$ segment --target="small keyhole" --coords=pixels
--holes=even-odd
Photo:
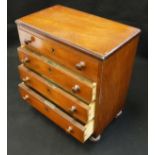
[[[51,51],[53,54],[55,52],[54,48],[52,48]]]
[[[48,70],[50,72],[53,70],[49,67]]]
[[[51,89],[47,88],[47,92],[50,92],[50,90]]]

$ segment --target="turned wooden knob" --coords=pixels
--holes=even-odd
[[[80,91],[80,86],[78,85],[76,85],[72,87],[72,91],[75,93]]]
[[[69,111],[72,113],[76,111],[76,109],[77,111],[76,106],[72,106]]]
[[[27,45],[33,42],[34,41],[34,37],[29,38],[31,39],[26,39],[25,38],[24,43]]]
[[[86,65],[84,61],[81,61],[74,66],[79,70],[81,70],[86,67]]]
[[[25,95],[24,97],[23,95],[23,100],[27,100],[29,97],[29,95]]]
[[[29,61],[29,58],[28,57],[24,57],[21,61],[23,63],[25,63]]]
[[[69,133],[71,133],[73,130],[74,129],[70,126],[69,126],[66,131]]]
[[[24,82],[28,81],[30,78],[27,76],[21,80],[25,81]]]

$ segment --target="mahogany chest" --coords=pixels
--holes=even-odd
[[[20,77],[22,81],[19,85],[19,90],[22,98],[69,134],[81,142],[85,142],[89,138],[94,141],[99,140],[101,132],[107,127],[112,120],[120,115],[123,109],[128,89],[137,46],[139,38],[140,30],[134,27],[123,24],[76,10],[59,5],[55,5],[55,6],[36,12],[16,20],[20,41],[20,47],[18,47],[18,53],[21,64],[18,66]]]

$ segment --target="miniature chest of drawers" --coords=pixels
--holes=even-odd
[[[19,85],[19,90],[22,98],[31,105],[68,133],[81,142],[85,142],[89,138],[95,141],[99,139],[101,133],[109,124],[112,120],[120,114],[123,108],[129,85],[134,59],[139,38],[140,30],[136,28],[76,10],[59,5],[56,5],[21,18],[16,21],[21,45],[18,49],[18,53],[21,64],[18,66],[20,77],[22,81]]]

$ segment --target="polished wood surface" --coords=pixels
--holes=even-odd
[[[96,95],[96,83],[90,81],[73,73],[59,65],[54,63],[55,62],[51,61],[50,60],[35,54],[24,48],[18,48],[19,54],[19,58],[22,63],[24,59],[28,59],[28,61],[24,63],[26,66],[37,72],[43,76],[47,76],[45,77],[55,82],[60,86],[76,96],[77,96],[83,99],[89,103],[95,100]],[[80,88],[80,90],[74,91],[73,90],[73,89],[77,84]]]
[[[86,13],[73,9],[59,5],[55,5],[55,6],[33,13],[27,16],[20,18],[15,22],[19,25],[25,25],[31,28],[37,30],[38,33],[47,34],[49,37],[54,38],[72,46],[81,49],[81,50],[91,54],[100,58],[103,58],[115,51],[118,48],[138,34],[140,31],[139,29],[123,24],[99,17]]]
[[[56,41],[43,36],[36,33],[23,28],[24,27],[19,26],[18,29],[20,41],[22,46],[27,46],[25,47],[29,48],[35,52],[37,52],[47,57],[48,58],[53,60],[63,65],[64,65],[75,72],[79,73],[79,74],[84,76],[91,80],[96,81],[97,81],[98,75],[97,77],[98,73],[99,60],[94,58],[93,57],[80,52],[79,51],[75,49],[65,45]],[[84,62],[85,64],[86,65],[82,68],[77,68],[77,65],[81,63],[79,62]]]
[[[66,7],[59,5],[55,5],[55,6],[36,12],[16,20],[21,45],[18,49],[19,58],[22,65],[19,66],[20,77],[25,83],[19,85],[22,98],[30,103],[34,107],[55,123],[80,141],[83,142],[91,136],[99,136],[102,132],[112,121],[124,107],[125,101],[127,94],[133,67],[135,55],[140,33],[140,29],[116,22]]]
[[[30,86],[31,87],[44,96],[48,99],[50,100],[63,109],[73,117],[77,118],[79,120],[84,123],[86,123],[92,119],[94,118],[95,107],[95,103],[92,103],[88,105],[64,91],[42,77],[28,69],[22,65],[21,65],[18,67],[20,75],[20,79],[26,83],[26,85]]]
[[[136,50],[137,44],[138,44],[139,36],[135,38],[123,47],[120,49],[112,56],[103,62],[101,70],[102,70],[99,78],[100,87],[98,93],[98,101],[96,105],[95,122],[95,128],[94,135],[96,135],[100,134],[115,117],[118,112],[123,109],[128,90],[130,80],[132,71],[132,67],[133,67]]]
[[[94,122],[93,120],[88,123],[89,124],[83,125],[81,124],[65,113],[58,108],[51,102],[50,102],[32,90],[25,85],[26,84],[21,83],[20,85],[19,83],[19,90],[22,98],[39,111],[55,123],[60,127],[66,131],[67,133],[71,135],[77,139],[82,142],[86,141],[93,132],[94,128]]]

